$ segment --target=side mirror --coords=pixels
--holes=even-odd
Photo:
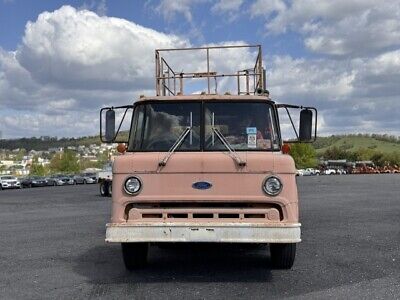
[[[113,142],[113,141],[115,138],[115,111],[112,109],[110,109],[106,111],[106,115],[105,134],[105,141],[109,142]]]
[[[313,114],[311,110],[309,109],[302,109],[300,113],[299,137],[300,142],[307,142],[312,140],[312,132]]]
[[[285,110],[288,118],[287,118],[291,125],[296,138],[292,138],[284,140],[283,139],[283,143],[299,143],[297,142],[308,143],[316,141],[317,131],[317,109],[313,107],[307,107],[295,105],[287,104],[276,104],[276,108],[279,109],[281,108]],[[299,128],[294,124],[298,122],[294,122],[288,109],[301,109],[299,119]]]

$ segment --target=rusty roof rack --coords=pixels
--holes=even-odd
[[[156,96],[171,96],[184,94],[184,82],[196,79],[206,79],[207,83],[206,86],[207,90],[202,92],[202,94],[218,94],[218,79],[225,78],[236,78],[237,84],[237,95],[247,95],[264,93],[265,87],[265,70],[262,65],[262,56],[261,45],[233,45],[231,46],[214,46],[189,48],[167,49],[159,49],[155,50],[155,54],[156,90]],[[220,74],[215,71],[210,71],[210,52],[215,50],[238,49],[245,48],[250,51],[256,49],[256,58],[254,66],[249,68],[230,73]],[[174,51],[206,51],[206,64],[204,72],[179,72],[173,69],[162,55]],[[213,79],[214,85],[213,93],[211,93],[212,87],[211,82]],[[241,85],[244,86],[243,90]]]

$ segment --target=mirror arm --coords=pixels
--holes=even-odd
[[[118,109],[126,109],[124,113],[123,117],[118,128],[114,137],[113,142],[119,142],[115,140],[117,139],[116,138],[122,125],[122,123],[125,117],[128,110],[134,108],[134,105],[126,105],[122,106],[118,106],[114,107],[114,106],[109,107],[105,107],[100,110],[100,138],[101,142],[105,143],[109,143],[109,141],[105,141],[103,138],[102,130],[103,128],[102,123],[102,119],[103,111]]]
[[[114,142],[116,140],[116,136],[117,137],[123,122],[129,108],[128,106],[125,110],[125,111],[121,120],[118,128],[113,139]]]
[[[296,135],[297,140],[295,141],[287,140],[289,141],[283,141],[283,143],[311,143],[316,141],[317,135],[317,109],[314,107],[301,106],[288,104],[276,104],[276,108],[284,108],[286,111],[289,117],[291,124]],[[290,114],[288,110],[288,108],[302,109],[306,109],[313,110],[315,113],[315,120],[314,135],[313,139],[307,142],[301,141],[299,141],[299,138],[298,133],[295,127],[292,119]]]
[[[294,123],[292,119],[289,111],[287,107],[288,106],[284,106],[285,109],[289,118],[293,129],[296,135],[297,140],[299,140],[299,136],[294,124]]]

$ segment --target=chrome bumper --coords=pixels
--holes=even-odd
[[[301,236],[300,224],[276,224],[254,223],[157,223],[120,224],[110,223],[106,225],[106,242],[208,242],[222,242],[245,243],[296,243],[301,241],[300,234]]]

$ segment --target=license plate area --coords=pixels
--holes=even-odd
[[[189,227],[190,238],[191,240],[196,241],[211,241],[215,240],[216,236],[216,233],[214,229],[213,228],[191,227],[190,229]]]

